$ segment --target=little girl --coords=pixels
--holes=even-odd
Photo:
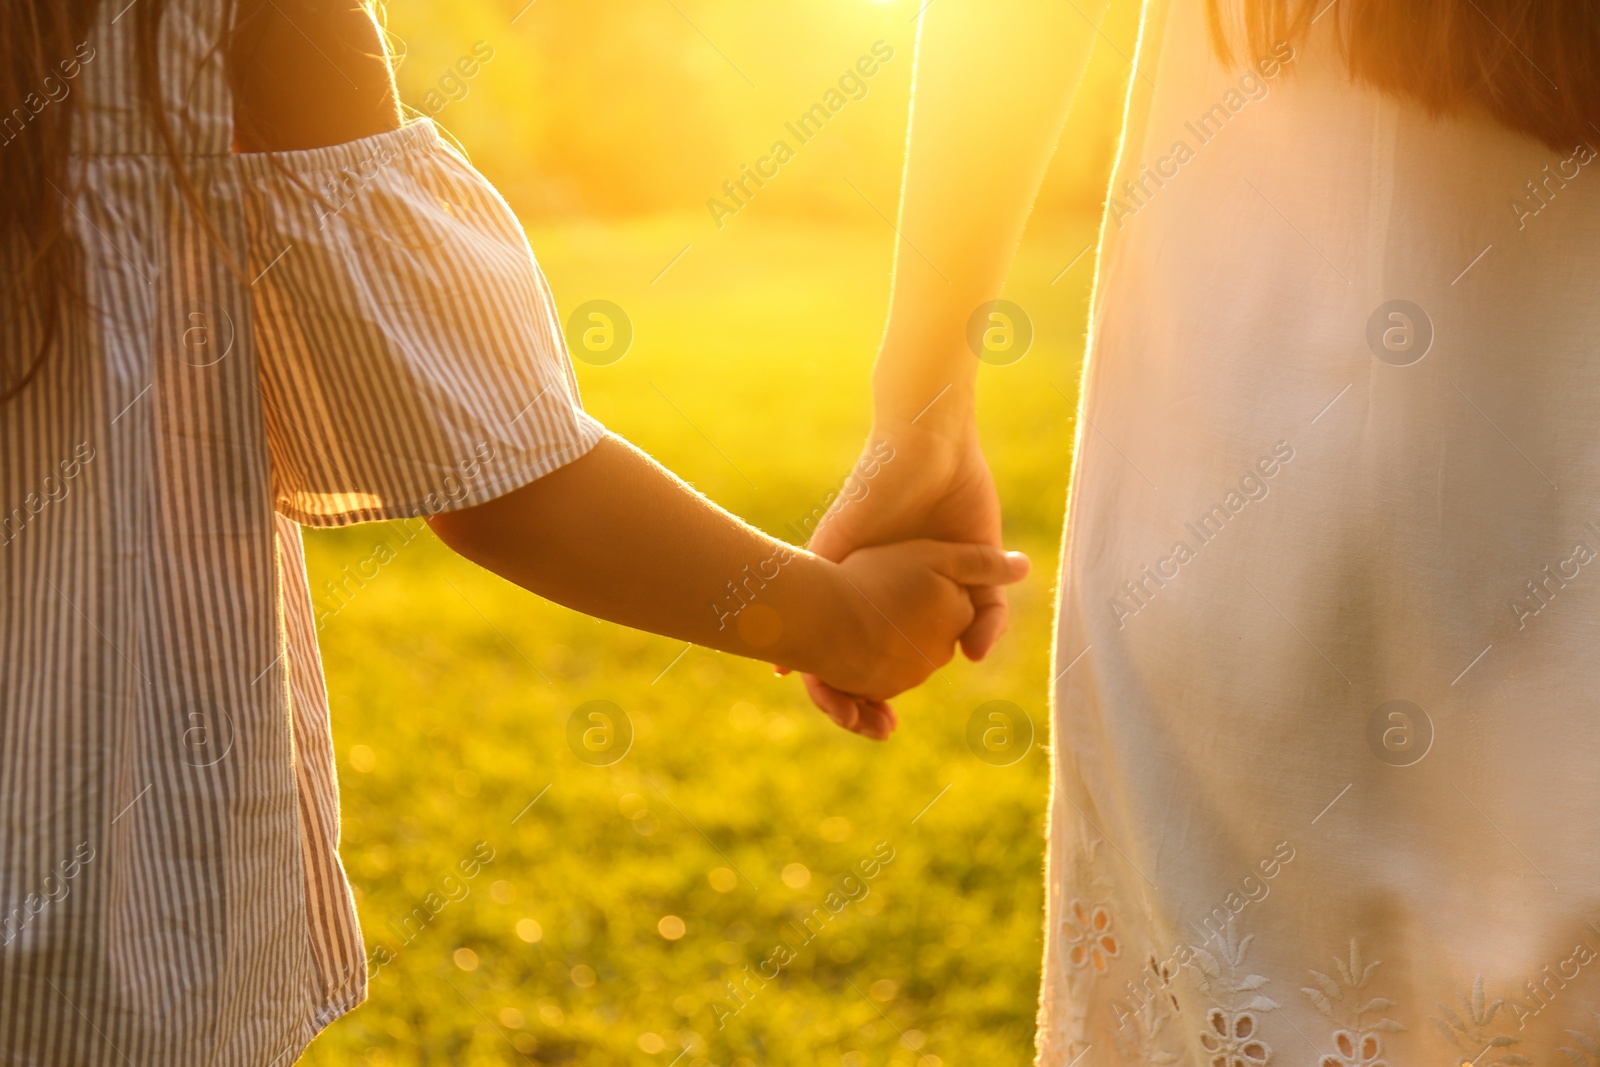
[[[507,205],[424,118],[403,123],[379,29],[360,3],[203,0],[25,0],[0,12],[0,105],[22,109],[0,158],[0,275],[6,287],[0,338],[0,976],[0,1062],[33,1065],[283,1064],[366,994],[365,952],[337,850],[339,820],[331,736],[298,527],[424,517],[455,550],[538,594],[601,617],[807,672],[861,699],[840,724],[878,738],[895,724],[885,700],[944,664],[974,615],[968,588],[1018,581],[1027,561],[990,548],[922,541],[865,548],[836,564],[767,537],[714,506],[582,411],[549,290]]]

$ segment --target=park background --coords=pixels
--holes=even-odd
[[[1097,32],[1096,52],[1005,294],[1029,313],[1036,339],[1023,360],[981,369],[980,425],[1005,505],[1006,542],[1036,559],[1035,576],[1013,592],[1013,632],[985,664],[958,662],[897,704],[902,729],[881,746],[836,729],[769,668],[597,621],[542,601],[451,555],[423,528],[392,523],[307,534],[312,594],[319,610],[343,800],[343,849],[370,951],[384,950],[367,1002],[315,1040],[304,1064],[654,1064],[666,1067],[1005,1067],[1030,1063],[1042,933],[1042,868],[1049,781],[1047,700],[1051,611],[1099,215],[1136,41],[1137,3],[1120,0]],[[868,372],[886,309],[918,9],[927,0],[452,0],[390,0],[387,24],[405,55],[398,74],[403,99],[444,126],[516,209],[563,311],[601,299],[625,309],[635,336],[622,360],[576,366],[586,408],[734,513],[790,540],[848,472],[869,426]],[[573,711],[598,699],[623,709],[632,744],[610,765],[582,761],[568,738]],[[806,145],[786,129],[880,41],[894,54]],[[796,156],[720,226],[706,203],[781,138]],[[991,700],[1021,708],[1013,763],[981,758],[968,741],[969,720]],[[799,947],[774,980],[750,979],[783,943]],[[814,918],[831,892],[851,902]]]

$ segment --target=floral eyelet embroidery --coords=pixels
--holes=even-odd
[[[1339,979],[1314,969],[1308,971],[1318,988],[1304,987],[1302,991],[1318,1010],[1338,1026],[1332,1035],[1335,1051],[1320,1058],[1318,1067],[1389,1067],[1383,1059],[1383,1034],[1404,1031],[1405,1026],[1383,1014],[1397,1007],[1396,1002],[1381,997],[1365,999],[1358,994],[1369,984],[1381,961],[1374,960],[1363,965],[1357,940],[1351,938],[1349,959],[1333,958]]]
[[[1341,1030],[1334,1032],[1333,1037],[1338,1054],[1324,1056],[1320,1067],[1388,1067],[1380,1058],[1382,1053],[1382,1040],[1377,1034],[1356,1034],[1349,1031]]]
[[[1110,1032],[1123,1063],[1157,1067],[1180,1063],[1180,1057],[1169,1049],[1171,1031],[1167,1027],[1179,1010],[1177,998],[1170,986],[1177,972],[1176,963],[1159,964],[1153,954],[1147,957],[1147,964],[1155,980],[1152,994],[1142,1000],[1134,1011],[1119,1019],[1117,1024]]]
[[[1565,1031],[1577,1047],[1563,1047],[1559,1050],[1574,1067],[1587,1067],[1600,1061],[1600,1042],[1590,1035],[1581,1031],[1569,1029]],[[1600,1023],[1600,1012],[1596,1012],[1596,1021]]]
[[[1279,1004],[1259,991],[1269,982],[1262,974],[1247,973],[1240,977],[1253,936],[1238,937],[1232,921],[1218,936],[1221,959],[1206,949],[1195,949],[1193,958],[1186,966],[1194,967],[1201,992],[1212,999],[1213,1005],[1207,1012],[1198,1039],[1208,1067],[1264,1067],[1272,1061],[1273,1047],[1260,1037],[1259,1013],[1278,1010]]]
[[[1207,1014],[1208,1029],[1201,1032],[1200,1043],[1208,1054],[1211,1067],[1261,1067],[1270,1061],[1271,1048],[1256,1037],[1258,1025],[1255,1015],[1250,1011],[1230,1012],[1214,1007]]]
[[[1181,1014],[1181,1004],[1173,988],[1173,984],[1181,969],[1180,965],[1173,959],[1159,962],[1152,953],[1147,958],[1147,965],[1155,982],[1156,986],[1166,998],[1173,1014]]]
[[[1505,998],[1486,999],[1483,974],[1478,974],[1474,981],[1470,998],[1464,994],[1457,992],[1464,1014],[1458,1015],[1442,1001],[1435,1004],[1442,1016],[1431,1017],[1445,1037],[1463,1053],[1462,1060],[1477,1067],[1529,1067],[1533,1062],[1521,1054],[1505,1050],[1522,1043],[1522,1038],[1501,1032],[1493,1026],[1494,1020],[1505,1003]]]
[[[1062,936],[1068,947],[1068,959],[1074,968],[1082,968],[1091,964],[1098,973],[1104,974],[1109,968],[1109,960],[1121,954],[1120,942],[1112,931],[1112,916],[1104,904],[1090,907],[1080,900],[1074,899],[1069,906],[1070,916],[1062,922]]]
[[[1097,859],[1103,839],[1098,830],[1080,814],[1075,831],[1064,835],[1074,844],[1071,857],[1054,857],[1050,872],[1062,875],[1061,881],[1051,880],[1050,891],[1058,919],[1052,945],[1054,973],[1046,977],[1046,995],[1041,1004],[1040,1032],[1054,1035],[1055,1039],[1041,1041],[1039,1067],[1072,1067],[1096,1041],[1090,1035],[1089,1012],[1097,1002],[1090,989],[1113,979],[1116,958],[1123,954],[1121,938],[1113,929],[1113,910],[1117,892]]]

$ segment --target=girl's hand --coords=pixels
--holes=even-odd
[[[854,595],[857,620],[852,632],[864,635],[860,645],[839,650],[845,662],[816,682],[851,694],[850,715],[829,714],[841,725],[878,740],[887,737],[896,724],[886,699],[916,686],[953,658],[958,639],[971,628],[977,615],[970,592],[973,587],[999,587],[1024,579],[1030,570],[1029,560],[1020,553],[1007,553],[989,545],[947,543],[923,539],[859,549],[839,564],[838,574]]]
[[[851,477],[851,489],[823,517],[808,546],[812,552],[838,562],[860,548],[919,538],[953,542],[968,542],[1002,548],[999,498],[971,421],[958,428],[923,429],[911,423],[880,424],[874,430],[865,457]],[[997,585],[974,589],[975,619],[961,637],[962,650],[972,660],[982,660],[1007,628],[1008,608],[1004,588]]]
[[[822,557],[841,561],[860,548],[911,538],[928,538],[1001,548],[1000,506],[994,483],[980,448],[969,406],[946,396],[947,409],[913,420],[880,419],[847,491],[822,520],[808,547]],[[804,681],[811,700],[840,726],[875,737],[886,737],[897,721],[887,704],[806,674]],[[1008,626],[1008,602],[1002,583],[982,583],[968,588],[973,615],[960,634],[960,646],[969,659],[982,660]]]

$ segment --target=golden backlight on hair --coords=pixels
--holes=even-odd
[[[1566,154],[1580,144],[1600,142],[1600,5],[1591,0],[1211,0],[1207,0],[1213,41],[1224,60],[1234,63],[1241,48],[1253,55],[1269,53],[1277,42],[1302,38],[1325,23],[1337,32],[1353,78],[1416,104],[1436,115],[1456,114],[1468,109],[1483,109],[1503,124]]]

